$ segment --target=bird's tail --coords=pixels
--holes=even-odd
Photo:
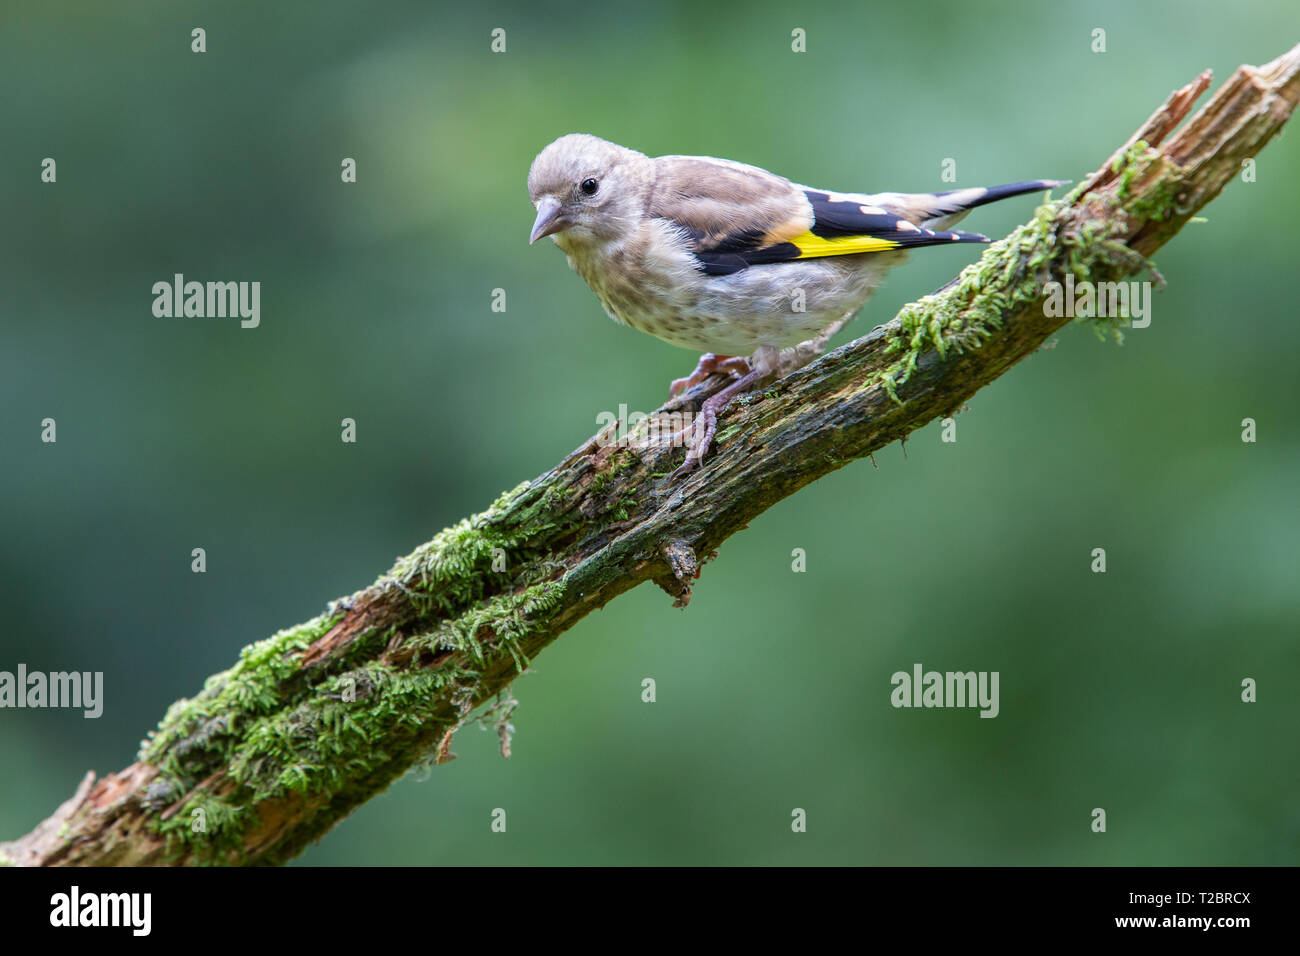
[[[879,205],[928,229],[937,230],[948,229],[962,219],[974,208],[1004,199],[1029,193],[1038,192],[1069,184],[1069,180],[1032,180],[990,187],[980,187],[919,194],[882,194],[870,197]]]

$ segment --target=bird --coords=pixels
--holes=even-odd
[[[960,243],[988,243],[988,236],[950,229],[973,208],[1010,197],[1051,189],[1068,181],[1043,179],[930,193],[847,193],[801,185],[757,166],[708,156],[672,155],[652,157],[587,133],[570,133],[545,146],[531,164],[526,183],[536,213],[528,243],[550,236],[613,320],[675,345],[703,353],[693,373],[670,384],[670,398],[717,373],[729,373],[734,380],[704,402],[690,427],[690,448],[674,479],[696,469],[712,445],[719,415],[730,401],[778,373],[783,350],[817,338],[856,313],[912,248]]]

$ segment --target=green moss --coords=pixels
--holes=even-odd
[[[1133,181],[1158,154],[1145,140],[1137,140],[1112,162],[1111,171],[1119,176],[1117,194],[1121,201],[1127,199],[1131,192]]]
[[[165,838],[169,853],[179,853],[184,848],[197,851],[195,855],[200,861],[208,863],[242,862],[244,854],[240,838],[248,822],[248,807],[235,805],[206,793],[201,793],[188,800],[174,815],[157,826],[157,832]],[[195,827],[201,819],[201,830]],[[201,810],[201,816],[195,814]]]
[[[539,617],[556,606],[562,597],[564,588],[561,582],[546,581],[520,592],[495,597],[481,603],[455,619],[444,623],[432,632],[415,639],[420,649],[436,652],[448,650],[466,652],[479,666],[486,663],[482,638],[498,642],[510,652],[519,671],[526,669],[528,662],[519,641],[536,628]]]
[[[1048,278],[1072,272],[1076,281],[1105,281],[1150,269],[1162,283],[1152,266],[1118,237],[1118,230],[1105,219],[1088,220],[1074,232],[1063,228],[1068,220],[1065,213],[1079,197],[1082,184],[1064,199],[1040,205],[1032,220],[988,247],[981,259],[964,269],[953,286],[905,306],[886,330],[885,355],[897,355],[889,366],[863,384],[863,388],[882,387],[894,402],[900,402],[897,389],[911,377],[922,355],[932,350],[942,359],[981,347],[1002,325],[1004,315],[1028,307],[1041,307]],[[1133,198],[1124,211],[1145,217],[1167,215],[1176,196],[1169,177],[1163,175],[1154,186],[1143,190],[1141,199]],[[1138,142],[1115,164],[1120,176],[1119,193],[1128,197],[1135,178],[1154,163],[1166,163],[1161,155]],[[1079,319],[1091,324],[1100,336],[1122,340],[1122,316]]]
[[[525,499],[530,484],[526,482],[500,496],[488,510],[466,519],[440,532],[429,542],[398,561],[390,571],[376,582],[376,586],[385,586],[398,581],[405,587],[415,587],[432,596],[444,585],[458,585],[484,567],[490,567],[497,548],[504,550],[509,560],[511,551],[519,546],[519,537],[511,532],[507,520],[516,506],[526,506]]]
[[[1144,149],[1132,148],[1126,156],[1126,163],[1117,194],[1126,213],[1138,219],[1149,221],[1161,221],[1172,217],[1177,204],[1177,195],[1181,188],[1181,179],[1158,150],[1145,148],[1146,143],[1139,143]],[[1139,177],[1143,179],[1145,186],[1140,195],[1131,195],[1132,182]]]
[[[244,717],[270,712],[282,698],[284,682],[296,674],[300,667],[296,655],[329,630],[342,615],[322,615],[294,628],[281,631],[271,637],[244,648],[235,666],[208,679],[203,690],[197,697],[174,702],[159,725],[141,745],[139,760],[159,765],[171,775],[182,776],[181,760],[195,752],[213,750],[222,738],[237,732],[235,714]]]
[[[1055,213],[1061,203],[1041,206],[1033,220],[991,245],[980,260],[963,270],[953,287],[906,305],[888,329],[885,354],[902,354],[864,387],[881,386],[898,403],[897,387],[908,380],[922,354],[933,349],[943,358],[981,346],[1002,324],[1002,314],[1041,297],[1042,276],[1047,264],[1039,253],[1048,246],[1055,228]]]
[[[433,613],[454,615],[495,590],[503,590],[513,583],[513,573],[543,558],[554,549],[556,536],[578,531],[584,520],[573,507],[577,491],[561,483],[547,484],[543,490],[527,482],[502,495],[491,508],[440,532],[428,543],[397,562],[395,566],[375,583],[379,587],[396,586],[406,593],[421,616]],[[497,553],[505,554],[507,575],[489,573]]]
[[[634,494],[613,495],[610,490],[617,484],[618,477],[640,466],[639,458],[631,448],[620,448],[612,455],[607,469],[593,478],[589,486],[589,493],[593,500],[591,513],[598,527],[604,528],[617,521],[626,520],[637,507],[638,500]],[[648,438],[648,424],[643,420],[629,438]]]
[[[209,679],[198,696],[175,703],[141,748],[140,759],[160,769],[141,800],[156,816],[151,825],[174,855],[190,855],[197,862],[237,862],[245,830],[261,821],[260,806],[304,794],[331,805],[321,818],[331,823],[420,760],[447,730],[460,726],[472,709],[505,675],[528,667],[527,638],[547,626],[565,591],[552,555],[567,535],[580,532],[587,520],[576,510],[577,488],[562,479],[543,484],[525,483],[502,495],[487,511],[452,526],[395,564],[373,587],[405,596],[412,608],[397,623],[374,628],[354,638],[344,653],[307,671],[300,664],[301,652],[336,625],[357,597],[332,604],[325,614],[244,649],[234,667]],[[607,502],[604,512],[613,520],[636,506],[635,497],[624,495]],[[612,455],[608,476],[615,477],[638,463],[634,452]],[[492,573],[493,561],[505,552],[506,573]],[[193,812],[202,809],[206,827],[193,830]]]
[[[403,646],[436,654],[449,651],[463,654],[466,663],[396,668],[380,662],[323,678],[293,704],[258,715],[256,711],[242,711],[242,733],[233,737],[221,714],[197,725],[215,701],[261,704],[260,695],[234,694],[247,677],[239,669],[254,661],[269,674],[283,674],[284,663],[259,646],[218,682],[217,695],[202,706],[186,701],[168,717],[177,723],[155,736],[148,755],[161,761],[163,773],[150,789],[159,810],[185,792],[190,795],[174,815],[155,824],[173,854],[188,852],[207,862],[238,852],[243,832],[256,821],[255,807],[301,793],[346,807],[372,792],[374,779],[416,763],[426,742],[438,727],[457,727],[483,693],[478,688],[497,651],[507,652],[520,673],[528,666],[523,640],[544,625],[564,594],[563,583],[546,581],[517,592],[486,599],[428,633],[409,638]],[[233,792],[225,796],[208,792],[196,776],[195,753],[205,756],[204,767],[220,767]],[[307,631],[296,629],[276,637],[288,647],[300,642]],[[195,833],[191,823],[195,809],[204,810],[206,829]]]

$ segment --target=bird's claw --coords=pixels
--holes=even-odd
[[[693,387],[713,375],[719,373],[738,373],[743,374],[749,371],[749,362],[748,358],[719,355],[712,353],[702,353],[695,369],[689,376],[673,380],[670,385],[670,399],[676,397],[683,391]]]
[[[689,454],[683,464],[673,471],[669,476],[669,481],[675,481],[684,477],[696,468],[696,461]]]
[[[772,372],[771,358],[775,355],[774,350],[766,362],[757,367],[748,359],[741,357],[721,357],[708,353],[703,355],[692,378],[703,373],[702,379],[717,371],[735,372],[744,370],[741,377],[704,401],[693,425],[691,442],[684,463],[672,473],[669,480],[675,480],[689,473],[697,467],[708,452],[717,429],[718,414],[736,397],[743,394]]]
[[[670,385],[670,399],[675,397],[682,392],[705,380],[713,373],[719,361],[719,357],[713,353],[703,353],[697,363],[696,367],[689,376],[673,380]]]
[[[678,480],[697,468],[709,450],[717,427],[717,413],[726,404],[716,404],[711,399],[706,401],[701,409],[695,422],[691,428],[692,435],[684,463],[670,475],[670,480]]]

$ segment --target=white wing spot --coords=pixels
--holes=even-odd
[[[802,190],[809,190],[815,192],[824,193],[827,197],[827,201],[839,203],[859,204],[870,198],[865,194],[856,194],[837,192],[830,190],[816,187],[800,186],[795,187]]]

